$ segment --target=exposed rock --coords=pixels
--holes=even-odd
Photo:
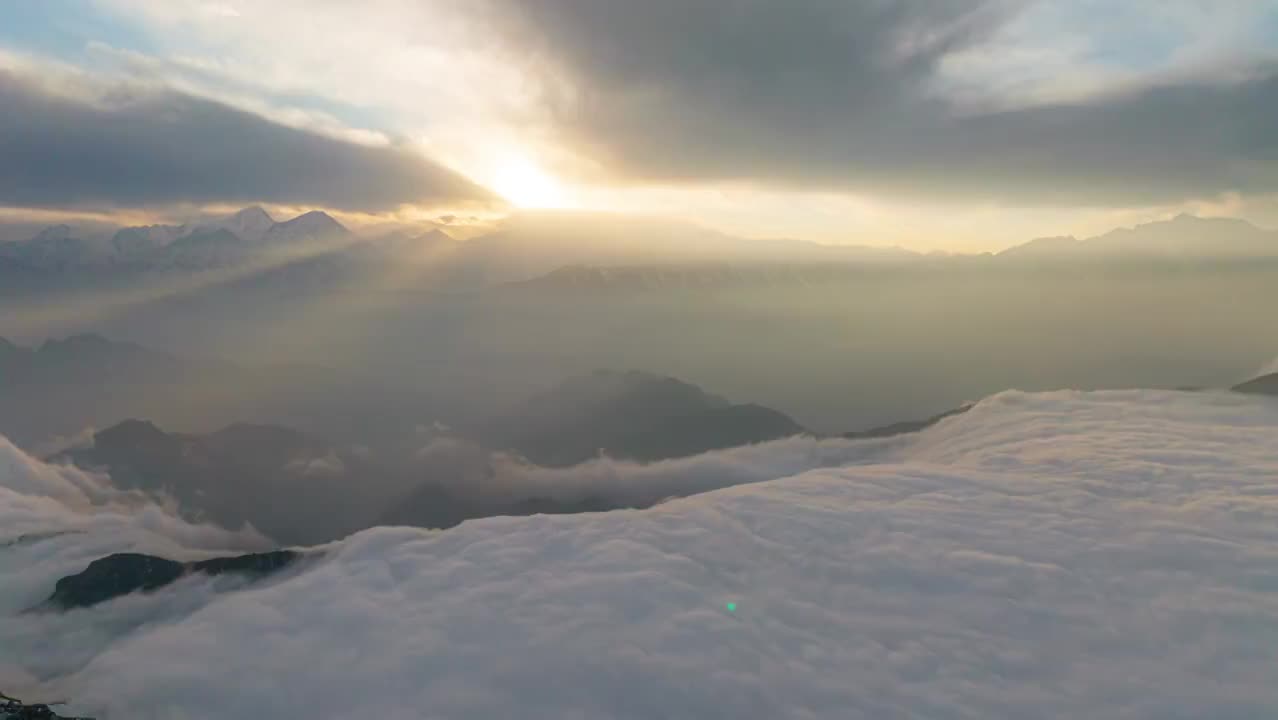
[[[939,414],[923,420],[905,421],[861,431],[857,431],[845,433],[843,437],[851,439],[881,438],[917,432],[932,426],[947,418],[964,413],[972,408],[973,404],[968,404]]]
[[[1278,373],[1272,373],[1251,380],[1233,387],[1232,391],[1241,393],[1278,396]]]
[[[118,553],[94,561],[82,572],[62,578],[56,583],[54,592],[41,607],[64,610],[90,607],[134,592],[150,592],[168,585],[187,575],[196,573],[211,576],[233,573],[257,579],[285,568],[301,555],[297,551],[279,550],[271,552],[182,563],[153,556],[135,553]]]

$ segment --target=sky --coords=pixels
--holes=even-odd
[[[499,216],[516,208],[561,208],[670,216],[738,234],[946,250],[993,250],[1043,235],[1085,235],[1186,212],[1243,217],[1278,226],[1278,6],[1274,0],[791,0],[474,0],[270,0],[0,0],[0,216],[74,215],[139,220],[256,203],[280,208],[325,209],[357,221]]]

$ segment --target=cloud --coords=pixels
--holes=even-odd
[[[432,441],[418,456],[429,470],[426,474],[436,478],[439,486],[497,514],[514,503],[532,498],[550,499],[567,504],[587,502],[594,506],[621,508],[649,506],[670,498],[685,497],[737,485],[761,482],[790,476],[810,469],[871,462],[889,447],[889,443],[798,436],[689,457],[648,463],[602,457],[565,468],[543,467],[504,453],[492,453],[475,445],[455,439],[443,438]]]
[[[306,458],[299,458],[291,461],[285,466],[285,470],[306,477],[338,477],[346,473],[347,469],[344,463],[334,450],[330,449],[325,455]]]
[[[1233,70],[1171,77],[1135,72],[1124,86],[1056,102],[1002,110],[971,103],[972,88],[956,87],[948,60],[979,55],[1030,3],[1000,0],[953,3],[912,0],[905,2],[712,2],[596,0],[496,1],[488,20],[542,72],[548,88],[567,87],[548,104],[560,133],[624,179],[665,182],[737,181],[802,188],[849,190],[871,195],[1038,205],[1113,205],[1165,203],[1229,192],[1267,192],[1278,188],[1278,138],[1266,129],[1278,109],[1278,67],[1249,55],[1232,59]]]
[[[874,463],[818,469],[678,500],[644,511],[479,520],[442,533],[378,527],[331,546],[321,561],[279,581],[224,595],[195,582],[42,621],[57,651],[36,647],[31,616],[4,616],[0,629],[8,680],[23,678],[43,695],[67,695],[100,718],[347,717],[655,717],[1265,717],[1278,709],[1271,673],[1278,656],[1274,561],[1278,554],[1278,505],[1271,485],[1278,468],[1272,449],[1278,403],[1221,393],[1128,392],[1005,393],[916,436],[881,445]],[[55,573],[45,563],[99,537],[92,525],[86,533],[0,549],[0,596],[11,606],[17,575]]]
[[[139,495],[113,490],[104,478],[69,467],[47,464],[27,455],[0,436],[0,626],[0,688],[21,695],[16,688],[37,688],[42,677],[67,675],[135,629],[165,617],[185,617],[226,583],[188,583],[181,594],[154,598],[132,598],[118,606],[108,622],[75,612],[61,617],[23,614],[48,597],[57,579],[84,569],[91,561],[115,552],[140,552],[187,560],[266,549],[270,543],[252,531],[231,532],[211,526],[188,523]]]
[[[97,88],[85,81],[42,82],[29,73],[0,69],[0,181],[0,204],[31,207],[117,206],[146,207],[182,203],[237,203],[264,202],[363,211],[387,210],[406,204],[449,206],[492,202],[491,194],[407,147],[361,145],[285,126],[214,101],[155,86],[125,82]]]

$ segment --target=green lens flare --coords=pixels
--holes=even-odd
[[[737,607],[736,602],[727,602],[726,605],[726,609],[730,612],[735,612]]]

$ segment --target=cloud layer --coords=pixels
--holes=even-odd
[[[1266,716],[1278,708],[1271,672],[1278,655],[1274,560],[1278,555],[1278,508],[1271,485],[1278,468],[1271,449],[1278,404],[1218,393],[1133,392],[1002,394],[917,436],[875,446],[884,453],[874,464],[821,469],[674,501],[646,511],[481,520],[442,533],[380,527],[331,547],[323,561],[278,582],[225,594],[205,585],[185,585],[42,621],[48,637],[74,637],[92,626],[92,653],[57,644],[77,661],[32,649],[29,617],[5,617],[0,641],[39,656],[6,654],[3,681],[72,697],[104,719],[170,717],[514,717],[1030,717],[1237,718]],[[11,579],[66,569],[65,555],[106,530],[81,524],[83,534],[0,548],[4,608],[13,609],[15,590],[36,597],[38,583]],[[4,526],[9,529],[16,493],[5,489]],[[51,511],[41,524],[65,527]]]
[[[1031,3],[1010,0],[873,2],[711,2],[598,0],[497,1],[490,17],[514,46],[534,57],[565,89],[550,106],[560,130],[625,178],[666,181],[736,180],[810,188],[847,189],[869,194],[1049,205],[1116,205],[1178,201],[1226,192],[1267,192],[1278,189],[1278,139],[1267,129],[1278,108],[1278,67],[1243,53],[1231,71],[1204,70],[1196,78],[1139,74],[1123,87],[1053,103],[1001,109],[973,90],[983,78],[971,74],[950,78],[953,58],[990,54],[994,38]],[[1130,47],[1112,48],[1114,55],[1152,52],[1134,32]],[[983,64],[1029,62],[1035,60],[997,55]],[[1083,70],[1063,66],[1064,79]]]
[[[31,207],[149,207],[180,203],[240,203],[263,202],[366,211],[389,210],[403,204],[452,206],[493,201],[491,194],[448,169],[405,147],[362,145],[280,125],[250,113],[170,89],[128,84],[99,88],[80,82],[73,93],[20,72],[0,70],[0,205]]]

